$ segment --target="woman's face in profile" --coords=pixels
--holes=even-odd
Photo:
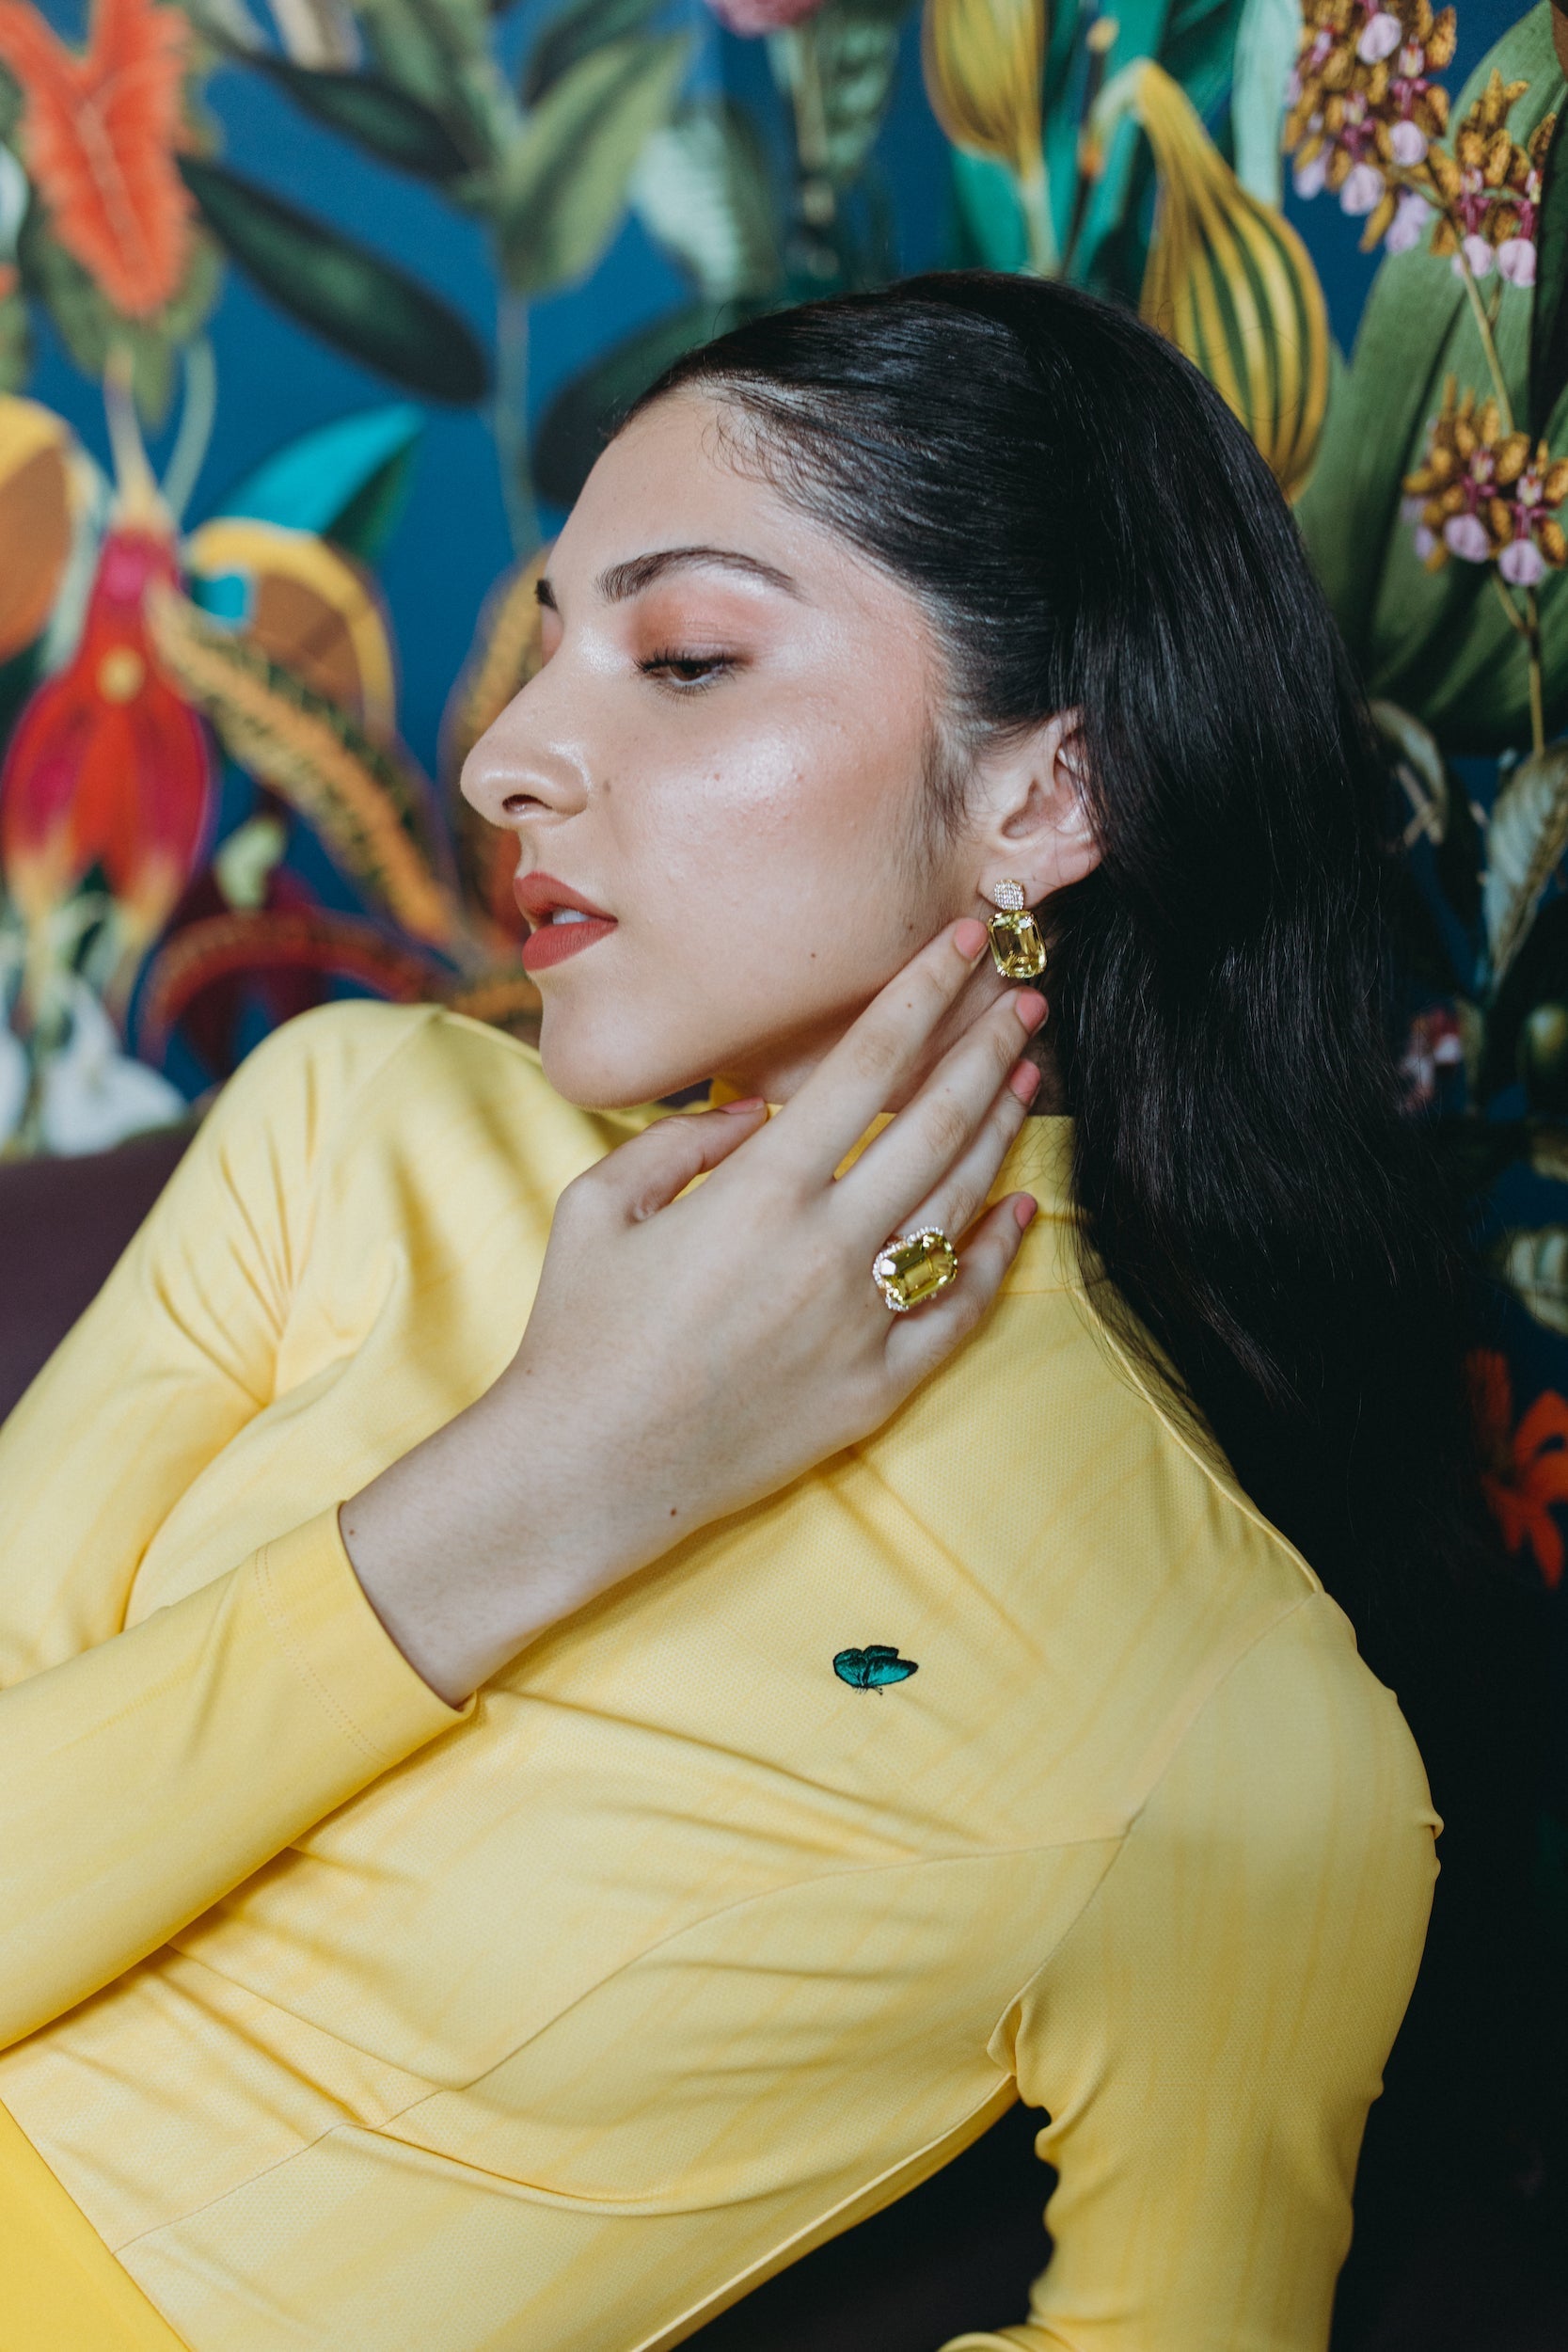
[[[879,988],[943,921],[975,908],[974,849],[942,839],[927,817],[926,771],[942,674],[928,627],[914,597],[729,459],[712,405],[680,393],[638,418],[601,456],[550,557],[544,591],[544,666],[469,754],[462,789],[485,818],[517,834],[519,898],[534,928],[524,956],[545,1001],[541,1048],[549,1080],[569,1100],[603,1106],[650,1099],[716,1074],[782,1101]]]

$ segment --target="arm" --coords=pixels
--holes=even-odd
[[[405,1030],[341,1015],[297,1025],[261,1049],[225,1092],[114,1276],[0,1431],[0,2045],[21,2038],[133,1964],[360,1787],[457,1720],[388,1642],[352,1574],[331,1513],[289,1532],[185,1599],[123,1630],[136,1567],[148,1542],[204,1466],[272,1396],[276,1351],[308,1239],[314,1171],[345,1104]]]
[[[1247,1656],[1203,1711],[1066,1943],[1022,1996],[1005,2026],[1023,2098],[1051,2113],[1037,2145],[1061,2176],[1048,2213],[1056,2252],[1035,2290],[1030,2320],[1000,2333],[960,2337],[945,2352],[1321,2352],[1327,2342],[1335,2281],[1351,2238],[1351,2191],[1367,2112],[1416,1978],[1434,1876],[1432,1809],[1418,1758],[1392,1699],[1355,1669],[1344,1619],[1323,1596],[1308,1600]]]
[[[974,921],[947,931],[891,985],[776,1121],[751,1110],[661,1120],[566,1189],[521,1349],[492,1389],[343,1506],[279,1537],[190,1597],[121,1630],[142,1548],[212,1455],[270,1398],[279,1337],[309,1239],[314,1174],[376,1066],[366,1039],[402,1041],[406,1021],[373,1012],[295,1025],[245,1066],[111,1283],[6,1430],[0,1624],[9,1629],[0,1727],[6,1805],[0,1835],[0,2037],[19,2038],[130,1966],[382,1772],[452,1724],[454,1708],[544,1630],[715,1518],[774,1489],[880,1422],[974,1327],[998,1288],[1032,1204],[1009,1198],[977,1216],[1022,1117],[1033,1073],[1017,1057],[1045,1008],[1037,997],[991,1005],[841,1183],[833,1175],[888,1094],[908,1085],[986,945]],[[918,1219],[969,1234],[963,1280],[915,1317],[889,1317],[868,1278],[873,1253],[925,1203]],[[775,1237],[777,1280],[757,1283],[758,1232]]]

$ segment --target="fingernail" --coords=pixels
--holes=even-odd
[[[1048,1009],[1046,999],[1032,991],[1022,991],[1016,994],[1013,1001],[1018,1016],[1027,1031],[1032,1033],[1044,1019]]]
[[[953,942],[958,951],[966,961],[974,961],[985,947],[987,935],[985,925],[973,918],[966,918],[956,925],[953,934]]]
[[[1015,1216],[1021,1232],[1025,1231],[1037,1213],[1038,1203],[1032,1196],[1024,1196],[1015,1203]]]
[[[1038,1065],[1023,1060],[1017,1064],[1009,1076],[1008,1085],[1020,1101],[1027,1104],[1037,1089],[1042,1074]]]
[[[766,1106],[764,1098],[756,1097],[750,1097],[728,1103],[719,1106],[721,1110],[730,1115],[749,1114]]]

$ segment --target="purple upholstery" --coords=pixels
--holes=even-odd
[[[4,1418],[41,1364],[92,1298],[162,1188],[190,1138],[188,1128],[150,1134],[105,1153],[87,1157],[0,1163],[0,1421]]]

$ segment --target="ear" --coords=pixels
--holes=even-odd
[[[1088,816],[1086,755],[1079,710],[1062,712],[981,757],[975,770],[971,805],[976,888],[983,898],[1000,879],[1018,879],[1031,906],[1090,873],[1100,863],[1100,851]]]

